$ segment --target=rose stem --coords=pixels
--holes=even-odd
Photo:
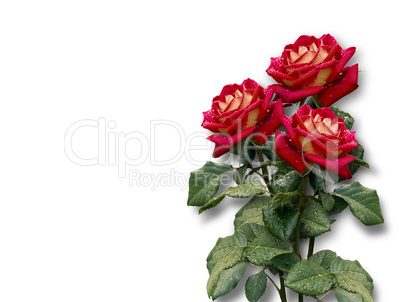
[[[259,161],[261,165],[262,176],[267,187],[269,192],[272,193],[273,191],[271,186],[269,182],[269,175],[267,167],[263,165],[264,161],[261,149],[257,147],[256,150],[257,155],[259,159]],[[286,294],[283,276],[283,272],[279,269],[279,276],[281,288],[280,287],[279,294],[282,302],[287,302]]]
[[[304,198],[306,191],[308,178],[308,174],[304,176],[303,175],[302,188],[302,194],[300,197],[300,211],[298,219],[296,228],[295,241],[295,251],[296,255],[300,257],[299,247],[300,237],[300,231],[301,222],[303,215],[304,210],[306,205],[305,204],[305,196]]]
[[[309,241],[309,243],[308,254],[307,259],[311,257],[313,254],[314,249],[315,237],[311,237]]]
[[[300,198],[300,211],[297,223],[295,238],[295,252],[297,256],[301,259],[299,247],[300,242],[301,222],[303,215],[304,210],[306,205],[305,204],[305,195],[307,187],[308,176],[308,172],[307,174],[303,176],[302,185],[302,194]],[[303,295],[299,294],[298,297],[299,302],[303,302]]]
[[[279,269],[279,274],[280,284],[281,286],[279,294],[280,294],[281,300],[283,302],[287,302],[285,287],[283,276],[283,272],[280,270]]]
[[[257,155],[259,159],[259,161],[261,165],[262,176],[267,187],[269,192],[272,193],[272,188],[269,182],[269,175],[267,167],[263,165],[264,163],[264,161],[261,149],[257,147],[256,150]]]

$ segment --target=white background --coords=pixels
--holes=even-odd
[[[225,84],[240,83],[249,76],[264,86],[274,83],[265,73],[271,57],[279,56],[284,46],[295,41],[302,34],[319,36],[331,33],[344,48],[356,46],[357,52],[349,64],[359,63],[359,89],[336,104],[354,116],[358,141],[365,147],[370,170],[361,169],[354,178],[366,186],[378,190],[386,224],[374,227],[365,227],[347,210],[339,216],[330,233],[317,238],[317,249],[332,249],[345,259],[358,259],[375,280],[375,301],[395,301],[399,299],[401,197],[400,192],[401,65],[400,52],[402,45],[399,32],[402,24],[395,1],[382,1],[370,7],[367,1],[339,1],[328,3],[321,1],[181,1],[17,1],[1,1],[0,10],[0,140],[0,300],[5,302],[18,301],[195,301],[208,301],[205,287],[208,276],[205,259],[218,238],[233,234],[233,217],[245,201],[225,200],[216,210],[197,215],[197,209],[186,206],[188,174],[211,158],[212,144],[206,144],[208,150],[188,152],[190,145],[205,144],[203,139],[189,140],[194,133],[205,136],[206,132],[201,128],[202,112],[209,109],[212,99]],[[74,153],[84,159],[98,158],[100,164],[89,166],[79,165],[65,154],[65,135],[70,126],[81,120],[90,120],[94,123],[110,122],[102,139],[109,138],[103,146],[98,146],[97,127],[83,127],[76,131],[71,142]],[[131,184],[128,172],[125,177],[111,155],[117,145],[123,152],[117,160],[131,159],[127,171],[138,176],[137,181]],[[220,301],[245,301],[243,280],[235,292]],[[261,301],[279,301],[271,283]],[[106,151],[107,159],[97,157]],[[165,165],[156,165],[155,161],[165,161]],[[159,185],[151,179],[159,176]]]

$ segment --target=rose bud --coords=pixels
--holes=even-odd
[[[308,96],[317,95],[318,100],[327,108],[344,96],[357,89],[358,69],[358,65],[344,67],[355,52],[355,47],[351,47],[343,50],[331,35],[327,34],[318,39],[313,36],[304,35],[299,37],[294,44],[290,44],[285,47],[281,57],[271,58],[271,63],[266,72],[277,81],[281,85],[274,85],[276,90],[277,96],[281,98],[284,104],[295,103]]]
[[[250,79],[245,79],[241,85],[236,84],[224,86],[220,94],[213,99],[211,110],[203,112],[204,118],[201,126],[215,133],[207,138],[216,144],[213,153],[213,157],[219,157],[234,148],[239,142],[248,137],[251,136],[257,141],[262,144],[266,141],[281,124],[279,116],[285,114],[281,100],[271,103],[274,92],[270,87],[264,89],[257,83]]]
[[[291,118],[283,115],[280,118],[287,133],[276,131],[275,144],[275,153],[280,157],[287,162],[301,174],[312,162],[325,168],[332,173],[346,179],[350,179],[352,175],[347,165],[356,158],[347,154],[358,145],[355,136],[355,132],[347,129],[343,119],[335,116],[334,112],[329,108],[319,108],[314,110],[309,105],[303,105]]]

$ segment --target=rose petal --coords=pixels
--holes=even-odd
[[[342,143],[338,145],[336,150],[343,151],[341,152],[345,154],[348,153],[359,145],[355,137],[355,133],[356,132],[347,130],[342,138],[344,138],[343,139]]]
[[[333,68],[337,63],[337,61],[336,60],[332,60],[327,62],[315,65],[315,68],[304,75],[300,77],[292,83],[292,88],[293,90],[310,87],[314,86],[315,81],[317,77],[317,76],[321,70],[329,68]],[[323,82],[326,82],[326,78],[325,81]]]
[[[280,157],[288,163],[300,173],[301,173],[308,167],[298,151],[291,143],[289,137],[286,133],[281,132],[277,130],[275,136],[275,145],[274,152]]]
[[[269,108],[267,117],[262,121],[262,125],[258,128],[253,136],[254,139],[261,144],[264,144],[268,139],[281,124],[280,116],[284,114],[284,110],[281,99],[271,104],[270,108]]]
[[[297,135],[294,130],[295,125],[293,125],[294,123],[293,119],[290,117],[285,116],[287,115],[281,115],[279,118],[286,131],[288,132],[289,138],[295,147],[300,150],[302,147],[299,140]]]
[[[204,119],[201,125],[204,128],[216,133],[217,132],[221,132],[217,129],[226,129],[228,126],[226,124],[217,122],[214,120],[214,115],[209,111],[205,111],[207,112],[203,112],[204,118]]]
[[[348,155],[342,157],[337,160],[329,160],[325,158],[315,155],[306,153],[305,152],[304,157],[308,159],[310,162],[315,163],[323,167],[327,170],[334,174],[346,179],[350,179],[352,176],[347,166],[348,164],[354,160],[355,160],[355,157]]]
[[[354,54],[356,50],[356,47],[351,47],[347,49],[345,49],[340,51],[340,59],[337,65],[334,69],[331,75],[329,76],[328,81],[331,82],[335,80],[342,71],[342,70],[350,59]]]
[[[347,67],[343,69],[341,77],[335,81],[334,81],[332,85],[318,93],[318,100],[326,107],[330,106],[341,98],[348,94],[357,89],[359,85],[357,84],[358,74],[358,64]]]
[[[234,135],[234,134],[239,132],[242,130],[254,125],[259,122],[257,119],[259,115],[258,113],[253,115],[254,116],[250,116],[254,110],[262,106],[263,102],[264,101],[260,99],[244,109],[243,113],[230,125],[227,131],[230,135]],[[249,119],[254,118],[252,117],[256,118],[254,122],[249,121]]]
[[[318,135],[314,135],[308,132],[298,128],[294,129],[294,130],[297,135],[297,138],[300,143],[301,147],[302,153],[309,153],[328,158],[333,159],[336,157],[334,153],[330,148],[331,144],[327,144],[332,141],[326,140],[324,136]],[[332,147],[335,145],[332,142]]]
[[[227,135],[223,134],[214,134],[206,138],[209,140],[215,143],[215,147],[212,156],[215,158],[219,157],[226,153],[236,146],[239,142],[249,136],[254,132],[257,127],[258,126],[253,126],[238,133],[232,136]]]
[[[269,67],[266,71],[268,74],[269,75],[275,79],[278,83],[284,83],[283,80],[284,79],[292,81],[296,79],[287,74],[281,72],[271,67]]]
[[[296,112],[296,114],[302,116],[307,115],[311,115],[315,112],[312,108],[312,107],[308,105],[304,105],[300,107]]]
[[[286,105],[284,104],[292,104],[297,102],[304,98],[305,98],[309,96],[316,95],[325,88],[324,86],[320,86],[312,87],[294,91],[292,91],[282,86],[277,84],[272,84],[274,85],[270,85],[275,89],[275,92],[277,96],[276,98],[281,98],[283,102],[284,106]]]

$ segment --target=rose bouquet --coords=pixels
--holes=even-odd
[[[340,183],[347,179],[351,179],[360,167],[369,167],[363,159],[364,149],[359,143],[352,128],[354,121],[351,115],[332,105],[337,101],[357,88],[358,65],[346,66],[355,51],[354,46],[343,50],[331,35],[327,34],[318,39],[312,36],[301,36],[292,44],[286,46],[281,56],[272,58],[266,73],[278,83],[264,88],[251,79],[244,80],[242,84],[226,85],[218,96],[213,99],[211,109],[204,113],[203,127],[214,133],[207,138],[214,143],[213,158],[228,156],[226,163],[207,162],[203,167],[191,173],[189,183],[188,206],[200,206],[199,213],[216,206],[226,198],[243,198],[247,200],[234,218],[234,234],[218,239],[207,258],[207,267],[210,276],[207,282],[208,297],[214,299],[227,294],[235,288],[244,275],[248,265],[258,268],[258,272],[248,277],[245,286],[245,293],[248,301],[259,301],[270,281],[276,289],[282,302],[287,301],[287,288],[297,293],[301,302],[306,295],[321,301],[332,290],[339,302],[355,301],[372,302],[373,280],[358,261],[345,260],[330,250],[314,251],[315,238],[331,230],[335,215],[339,214],[348,207],[355,217],[368,226],[384,223],[376,191],[365,187],[358,182]],[[236,184],[224,189],[222,178],[230,176]],[[301,251],[300,240],[308,240],[308,252]],[[293,108],[297,109],[292,115],[284,111]]]

